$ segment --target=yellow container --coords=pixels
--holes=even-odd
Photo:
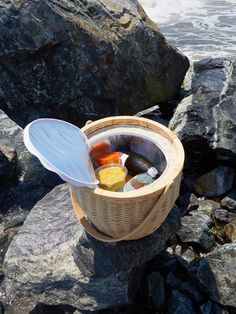
[[[126,182],[127,169],[123,165],[112,163],[113,164],[109,164],[99,167],[96,171],[96,176],[100,183],[99,186],[100,188],[111,191],[117,191],[123,187]]]

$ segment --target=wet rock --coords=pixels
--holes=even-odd
[[[230,241],[230,242],[235,243],[236,243],[236,218],[235,220],[231,222],[224,226],[224,230],[223,228],[225,234]]]
[[[1,75],[0,84],[2,88],[0,95],[2,108],[22,126],[36,118],[43,117],[55,117],[65,119],[78,124],[83,125],[86,120],[106,116],[133,114],[151,105],[172,99],[179,90],[189,64],[188,59],[182,55],[179,51],[166,42],[155,23],[148,18],[138,1],[125,0],[121,2],[111,0],[107,1],[90,0],[84,1],[36,1],[22,0],[20,6],[16,0],[9,5],[3,3],[0,12],[1,22],[0,26],[1,42],[0,53],[2,62],[0,67]]]
[[[207,173],[199,177],[194,183],[194,187],[196,192],[200,195],[204,195],[208,197],[214,197],[221,196],[227,193],[232,188],[234,177],[235,174],[233,169],[229,167],[223,166],[219,166],[221,167],[216,168],[210,172]]]
[[[215,279],[220,297],[222,303],[231,306],[236,307],[236,271],[235,267],[236,251],[236,244],[225,244],[216,248],[212,252],[208,253],[205,257],[208,262]],[[210,286],[209,283],[206,285]]]
[[[36,204],[27,217],[26,221],[12,241],[5,258],[4,266],[7,296],[10,300],[14,299],[20,309],[23,303],[27,301],[28,306],[35,306],[35,301],[50,305],[66,304],[82,310],[96,310],[124,304],[129,304],[139,286],[144,269],[145,263],[165,248],[167,239],[180,228],[180,217],[178,209],[174,207],[161,227],[151,235],[136,241],[125,241],[112,244],[101,242],[86,234],[77,220],[70,203],[68,187],[66,184],[57,187]]]
[[[230,210],[236,210],[236,193],[234,192],[230,192],[232,193],[229,193],[226,197],[221,200],[221,205],[226,208]]]
[[[180,314],[178,313],[185,314],[192,314],[196,313],[193,306],[192,302],[188,297],[176,290],[172,290],[171,295],[168,301],[167,302],[167,309],[166,313],[169,314]]]
[[[0,186],[8,184],[12,182],[16,179],[17,173],[17,155],[15,149],[8,146],[2,145],[0,143]]]
[[[235,166],[236,154],[236,147],[235,143],[236,131],[236,109],[234,102],[236,91],[235,87],[236,77],[236,62],[232,59],[222,58],[212,59],[208,58],[194,63],[194,72],[191,87],[191,95],[183,99],[176,111],[169,125],[171,129],[175,131],[181,139],[185,149],[187,159],[186,164],[197,166],[204,163],[213,164],[214,160],[221,161],[226,161]]]
[[[165,293],[164,278],[157,272],[153,272],[148,275],[148,284],[149,294],[149,298],[151,305],[155,310],[159,310],[163,305],[165,300]]]
[[[233,213],[223,209],[218,208],[213,211],[213,215],[215,218],[217,220],[221,222],[228,223],[234,220],[236,220],[236,213]]]
[[[207,252],[211,250],[213,248],[214,244],[214,239],[211,234],[209,229],[209,225],[210,217],[203,215],[198,214],[197,211],[193,211],[195,212],[190,212],[194,214],[190,216],[185,216],[181,218],[182,227],[178,232],[177,234],[182,242],[197,247],[195,248],[200,248],[205,251]]]

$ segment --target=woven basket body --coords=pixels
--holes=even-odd
[[[147,130],[152,138],[156,137],[162,144],[164,153],[168,158],[168,166],[164,174],[151,185],[131,192],[126,192],[120,193],[103,190],[99,188],[91,189],[86,187],[80,188],[71,186],[71,192],[73,196],[73,205],[76,201],[89,220],[100,232],[115,238],[124,238],[128,240],[132,240],[144,237],[159,228],[167,216],[174,204],[179,194],[181,175],[184,159],[184,153],[182,145],[176,135],[172,133],[169,129],[160,124],[144,118],[122,116],[102,119],[85,126],[82,130],[86,133],[87,137],[95,132],[103,132],[107,127],[124,125],[140,127]],[[147,217],[149,218],[146,224],[139,230],[133,234],[129,235],[134,230],[138,228]]]

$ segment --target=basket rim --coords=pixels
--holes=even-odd
[[[155,183],[150,186],[144,187],[140,189],[133,191],[120,193],[106,190],[97,187],[93,189],[93,193],[97,196],[101,198],[110,198],[114,200],[126,201],[130,199],[131,200],[136,200],[139,198],[147,198],[152,196],[159,191],[163,189],[168,185],[172,183],[182,170],[184,162],[184,150],[182,144],[175,133],[163,125],[159,123],[149,119],[141,117],[131,116],[115,116],[113,117],[103,118],[85,125],[82,129],[85,133],[87,135],[102,128],[107,127],[114,125],[120,125],[124,124],[140,126],[145,127],[148,129],[153,130],[153,128],[166,138],[167,138],[172,145],[175,151],[178,156],[178,160],[176,160],[176,164],[171,168],[167,169],[166,173],[163,178],[159,180]]]

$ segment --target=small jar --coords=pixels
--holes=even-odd
[[[119,191],[124,185],[126,181],[127,169],[123,165],[117,164],[108,164],[103,166],[102,166],[97,169],[95,171],[97,179],[99,180],[99,187],[106,190],[115,191]]]

